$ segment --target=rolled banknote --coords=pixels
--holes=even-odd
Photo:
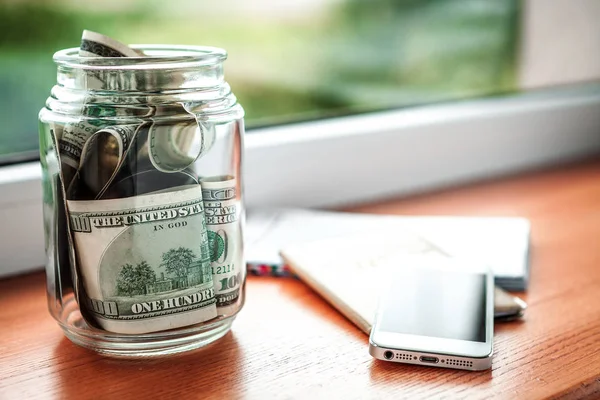
[[[86,295],[83,306],[92,314],[96,323],[105,330],[118,333],[137,334],[166,330],[191,325],[217,317],[216,302],[212,277],[201,187],[196,185],[186,189],[119,199],[96,201],[68,201],[71,228],[76,246],[78,266]]]
[[[119,125],[104,128],[91,135],[86,141],[81,151],[81,156],[76,179],[71,185],[74,189],[82,191],[83,185],[89,191],[91,198],[101,198],[114,179],[130,148],[136,134],[143,125]],[[73,189],[69,188],[68,193],[72,193]]]
[[[183,170],[192,166],[199,159],[205,156],[212,148],[214,144],[216,135],[214,124],[203,123],[196,119],[191,119],[183,121],[166,123],[162,123],[154,122],[148,129],[148,143],[146,152],[148,158],[156,169],[163,172],[169,173]],[[184,107],[181,107],[181,112],[187,112]]]
[[[65,187],[68,188],[72,181],[80,166],[83,147],[90,137],[96,132],[102,129],[103,123],[97,120],[82,120],[62,125],[55,125],[53,128],[58,145],[58,150]]]
[[[59,139],[59,152],[61,156],[61,163],[75,169],[79,168],[81,157],[83,147],[89,138],[96,132],[101,129],[101,124],[96,121],[94,124],[84,120],[76,122],[65,124],[60,131],[60,136],[56,137]]]
[[[79,56],[86,57],[136,57],[143,56],[143,53],[117,41],[117,40],[101,34],[88,30],[84,30],[82,36],[79,53]]]
[[[155,168],[160,171],[165,172],[173,172],[182,170],[191,166],[203,151],[206,145],[205,140],[206,136],[195,119],[176,123],[165,123],[163,124],[155,123],[149,128],[148,143],[148,148],[149,158]]]
[[[244,280],[246,270],[243,257],[241,217],[241,208],[236,178],[229,176],[218,176],[201,179],[210,251],[210,256],[218,313],[227,316],[239,309],[240,293],[240,288]]]
[[[78,53],[80,57],[87,57],[91,58],[106,57],[116,58],[127,57],[144,57],[143,52],[134,49],[107,36],[94,32],[88,30],[84,30],[82,36],[80,47]],[[97,69],[98,70],[85,70],[78,77],[84,87],[89,90],[109,90],[113,91],[125,88],[133,89],[137,87],[136,81],[133,77],[122,74],[114,74],[113,71]]]

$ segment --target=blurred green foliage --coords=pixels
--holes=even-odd
[[[246,111],[247,127],[363,112],[499,93],[514,90],[518,40],[519,0],[359,0],[308,2],[305,10],[287,10],[284,2],[262,0],[243,7],[235,0],[221,0],[218,4],[183,0],[128,0],[94,3],[94,7],[68,1],[0,0],[0,155],[37,149],[37,115],[55,82],[55,66],[52,62],[52,54],[61,48],[77,46],[83,29],[99,31],[127,43],[171,43],[210,45],[226,48],[230,55],[226,65],[226,77]]]

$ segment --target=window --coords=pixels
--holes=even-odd
[[[55,67],[51,59],[53,52],[64,47],[76,47],[83,29],[99,31],[129,43],[168,43],[207,44],[226,48],[231,55],[226,67],[226,76],[247,112],[247,126],[252,127],[388,109],[512,91],[516,90],[517,28],[521,8],[517,0],[494,2],[483,0],[402,1],[390,0],[363,1],[355,0],[234,1],[204,2],[185,0],[138,2],[109,1],[86,3],[61,0],[16,2],[3,0],[0,15],[0,59],[2,63],[0,79],[3,95],[0,99],[0,118],[4,123],[4,133],[0,138],[0,154],[6,158],[37,150],[37,124],[34,116],[42,106],[55,80]]]
[[[55,81],[55,65],[50,61],[54,50],[77,46],[82,29],[98,30],[125,42],[203,44],[224,47],[231,54],[225,65],[227,78],[247,113],[246,195],[249,207],[281,205],[321,206],[376,199],[504,173],[599,152],[600,62],[600,3],[595,0],[568,1],[519,0],[299,0],[279,1],[273,0],[200,2],[192,0],[75,2],[64,0],[0,0],[0,166],[0,216],[4,217],[0,235],[11,239],[0,243],[0,266],[15,271],[43,264],[39,169],[34,162],[37,158],[37,114]]]

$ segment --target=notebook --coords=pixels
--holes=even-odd
[[[281,254],[284,261],[298,277],[310,286],[365,333],[369,334],[375,314],[380,290],[386,283],[386,269],[390,265],[401,268],[407,257],[426,257],[442,262],[449,257],[415,233],[394,231],[380,231],[380,237],[368,237],[360,236],[332,238],[286,246],[282,249]],[[521,316],[526,306],[522,300],[513,297],[497,287],[495,293],[495,318],[517,317]]]
[[[251,210],[248,214],[245,235],[245,253],[248,266],[251,273],[259,274],[272,273],[276,275],[288,275],[279,254],[280,250],[289,245],[323,239],[345,236],[378,237],[382,231],[398,232],[409,231],[416,233],[432,244],[438,252],[448,255],[478,259],[488,264],[494,272],[496,284],[509,291],[521,291],[526,290],[529,278],[529,249],[530,227],[529,221],[523,218],[503,217],[459,217],[399,216],[364,214],[296,209],[266,209],[262,210]]]

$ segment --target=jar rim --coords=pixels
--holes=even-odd
[[[178,45],[143,44],[134,44],[129,47],[145,52],[146,56],[132,57],[82,57],[78,56],[79,48],[69,48],[58,51],[53,55],[53,60],[57,65],[80,69],[117,70],[178,69],[194,68],[219,64],[227,58],[227,52],[221,48],[206,46]]]

